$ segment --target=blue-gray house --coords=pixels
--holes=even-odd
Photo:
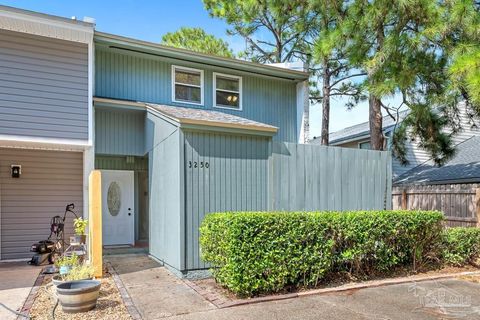
[[[231,210],[265,210],[269,209],[268,182],[268,161],[271,155],[271,141],[297,142],[302,139],[301,127],[305,103],[307,74],[303,72],[220,57],[206,55],[104,33],[96,32],[94,36],[95,52],[94,108],[95,112],[95,168],[102,170],[104,202],[103,217],[104,245],[121,245],[147,241],[150,255],[176,270],[183,272],[207,268],[199,257],[198,228],[204,215],[209,212]],[[119,219],[122,213],[120,207],[129,211]]]

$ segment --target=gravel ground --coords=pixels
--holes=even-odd
[[[113,280],[108,273],[101,281],[102,283],[96,308],[88,312],[73,314],[64,313],[60,305],[57,308],[55,312],[55,319],[82,320],[93,319],[97,320],[104,319],[121,320],[132,319],[123,303],[123,302],[116,286]],[[38,292],[31,310],[30,311],[30,315],[32,319],[38,320],[42,319],[49,320],[51,319],[51,312],[54,306],[55,300],[54,298],[55,288],[52,284],[50,277],[45,277],[44,283]]]

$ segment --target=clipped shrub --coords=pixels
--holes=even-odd
[[[368,273],[374,271],[387,271],[397,266],[411,264],[414,270],[420,264],[431,258],[436,258],[438,245],[441,238],[443,214],[439,212],[415,211],[358,211],[354,212],[337,213],[332,226],[336,231],[336,243],[335,266],[338,270],[359,273]]]
[[[208,214],[200,227],[200,241],[203,259],[213,265],[212,272],[218,282],[240,296],[249,296],[261,293],[276,292],[289,287],[309,287],[317,285],[329,272],[336,270],[353,270],[359,272],[368,272],[372,270],[386,270],[404,264],[414,263],[427,258],[430,253],[432,241],[437,244],[442,235],[441,228],[442,214],[438,212],[412,211],[359,211],[355,212],[237,212]]]
[[[444,263],[457,266],[461,266],[474,263],[480,258],[480,228],[472,228],[456,227],[447,229],[444,232],[442,251],[442,258]]]

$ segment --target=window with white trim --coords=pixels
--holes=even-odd
[[[242,78],[238,76],[234,76],[216,73],[213,74],[214,82],[214,107],[242,110]]]
[[[172,99],[174,102],[194,104],[203,105],[203,91],[204,89],[203,70],[189,68],[176,66],[172,66]]]

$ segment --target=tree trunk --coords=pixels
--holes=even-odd
[[[383,150],[384,146],[383,130],[382,125],[381,100],[373,95],[370,95],[369,100],[369,114],[370,136],[370,144],[372,150]]]
[[[330,75],[327,65],[328,61],[324,62],[323,83],[323,88],[322,111],[322,120],[321,141],[321,145],[329,145],[329,127],[330,105]]]

